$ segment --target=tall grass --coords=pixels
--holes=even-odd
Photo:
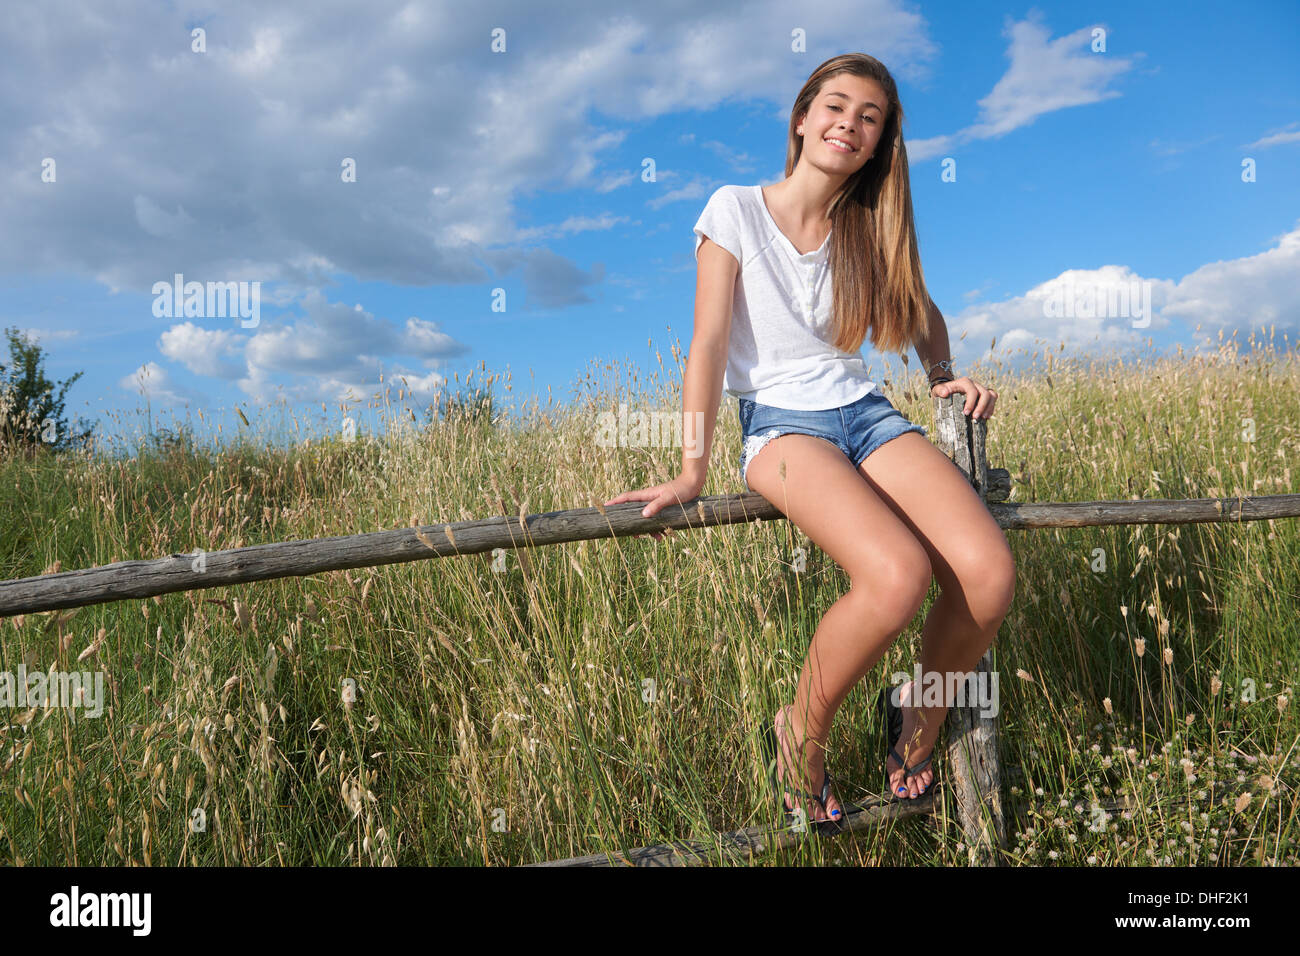
[[[849,585],[845,573],[786,521],[675,533],[661,542],[624,538],[323,574],[0,620],[0,670],[101,670],[112,691],[102,718],[65,708],[0,709],[0,859],[16,864],[275,865],[512,864],[640,846],[768,822],[773,814],[753,730],[792,696],[801,660],[820,617]],[[1012,863],[1087,865],[1288,865],[1297,862],[1298,717],[1289,702],[1300,651],[1300,525],[1293,519],[1229,525],[1139,526],[1008,532],[1019,571],[1018,595],[995,644]],[[596,416],[619,405],[677,413],[682,355],[665,370],[608,388],[589,375],[569,410],[535,408],[518,419],[449,414],[419,429],[386,391],[378,403],[382,434],[204,448],[181,432],[127,457],[13,457],[0,462],[0,579],[180,552],[586,506],[677,473],[680,448],[607,448],[596,442]],[[973,371],[1001,394],[990,428],[989,461],[1013,471],[1013,501],[1257,495],[1295,491],[1288,461],[1300,448],[1300,379],[1294,354],[1269,342],[1245,353],[1227,343],[1208,356],[1081,364],[1052,351],[1019,373],[996,366]],[[947,810],[834,841],[809,841],[770,857],[776,863],[961,865],[966,857],[954,816]],[[846,801],[885,790],[883,735],[868,703],[889,672],[912,669],[926,607],[838,714],[827,757]],[[739,492],[735,404],[722,410],[705,494]],[[930,427],[930,399],[911,382],[883,383],[905,416]]]

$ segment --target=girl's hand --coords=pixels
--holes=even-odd
[[[954,391],[963,393],[966,399],[963,409],[964,415],[973,415],[973,419],[986,419],[992,416],[997,396],[996,391],[980,385],[969,377],[961,377],[949,382],[942,382],[931,387],[931,397],[946,397]]]
[[[651,517],[668,505],[676,503],[684,503],[698,497],[704,483],[681,475],[673,480],[656,486],[629,491],[605,502],[605,506],[631,501],[646,501],[650,503],[642,510],[643,517]],[[661,532],[650,533],[649,536],[660,541],[671,528]]]

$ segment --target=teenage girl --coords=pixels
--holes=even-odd
[[[881,62],[862,53],[832,57],[813,72],[794,102],[789,127],[785,179],[770,186],[723,186],[712,195],[696,227],[697,282],[694,331],[683,384],[684,455],[680,476],[666,483],[621,494],[604,504],[646,500],[645,517],[697,497],[703,489],[722,388],[739,399],[743,443],[739,473],[747,488],[768,500],[848,573],[852,586],[824,614],[810,643],[794,701],[778,710],[771,726],[780,747],[777,766],[791,811],[798,801],[812,821],[839,818],[843,811],[825,768],[825,748],[838,706],[919,611],[934,576],[941,590],[923,625],[920,664],[926,683],[973,671],[992,642],[1013,598],[1016,571],[1005,535],[959,469],[897,410],[869,376],[859,350],[868,332],[875,349],[903,354],[912,346],[927,371],[933,397],[962,392],[965,415],[991,417],[998,393],[968,377],[954,377],[945,321],[926,291],[915,235],[900,103],[895,82]],[[911,684],[899,689],[903,720],[899,746],[885,763],[891,794],[913,800],[934,782],[929,759],[948,707],[911,706]],[[694,440],[704,455],[686,455]]]

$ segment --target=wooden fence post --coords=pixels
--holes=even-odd
[[[947,781],[954,795],[971,865],[999,865],[1001,851],[1006,842],[998,749],[996,716],[982,716],[977,701],[969,693],[961,706],[952,706],[947,719]],[[985,452],[986,420],[971,421],[962,411],[967,396],[955,391],[945,398],[935,398],[935,442],[968,478],[984,502],[1007,500],[1010,490],[1010,474],[1006,469],[989,468]],[[991,650],[983,655],[975,672],[975,681],[988,682],[992,669]]]

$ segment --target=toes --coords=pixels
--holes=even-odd
[[[932,770],[928,767],[921,772],[905,778],[901,768],[889,771],[888,776],[890,790],[891,794],[901,799],[914,799],[929,791],[933,778]],[[894,763],[891,757],[889,763]]]
[[[889,778],[890,782],[891,792],[897,796],[906,796],[908,791],[903,776],[903,771],[900,769],[891,773]]]
[[[928,767],[926,770],[914,777],[912,781],[914,785],[914,796],[919,796],[923,794],[927,791],[932,780],[932,775]]]

